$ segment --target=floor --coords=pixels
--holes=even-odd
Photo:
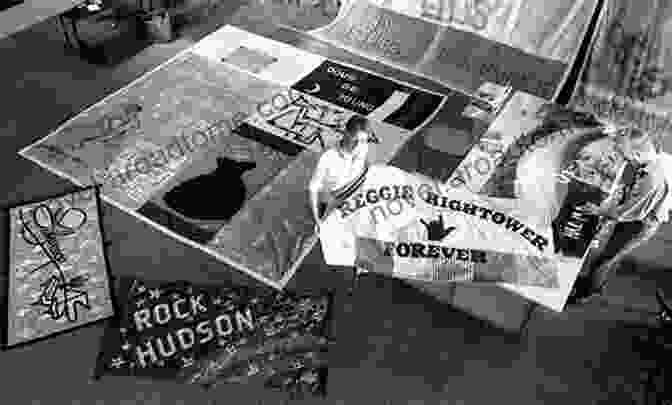
[[[532,316],[525,337],[505,332],[439,302],[400,281],[369,277],[363,278],[353,296],[339,294],[336,303],[335,326],[338,345],[334,348],[328,398],[304,403],[355,404],[479,404],[498,402],[521,404],[635,404],[640,360],[632,348],[632,340],[655,307],[653,295],[654,286],[672,287],[670,272],[652,271],[641,274],[635,271],[616,275],[606,301],[556,314],[539,310]],[[297,18],[293,9],[247,6],[229,0],[207,12],[207,18],[193,19],[174,42],[152,45],[118,65],[103,67],[89,64],[65,48],[55,21],[50,20],[0,42],[2,59],[0,127],[0,203],[4,206],[65,191],[69,184],[16,155],[19,149],[47,135],[57,124],[156,66],[211,31],[230,21],[260,21],[283,18]],[[94,383],[90,379],[103,326],[94,326],[38,344],[0,354],[0,378],[3,396],[13,405],[34,404],[58,405],[63,404],[280,404],[286,399],[281,394],[242,387],[222,387],[206,393],[194,387],[123,378],[110,378]],[[252,282],[222,269],[217,262],[147,227],[112,207],[106,207],[104,225],[112,244],[109,250],[113,274],[131,274],[156,279],[185,279],[199,283],[215,283],[219,281]],[[329,285],[343,290],[350,275],[325,269],[299,272],[294,287]]]

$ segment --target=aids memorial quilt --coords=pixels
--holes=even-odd
[[[666,135],[670,135],[670,108],[672,104],[672,2],[666,0],[635,3],[621,0],[608,1],[599,27],[584,79],[575,94],[572,103],[576,108],[584,109],[607,119],[623,124],[634,124],[644,131],[654,135],[662,145],[665,141]]]
[[[196,384],[207,388],[220,384],[254,384],[299,394],[325,395],[328,367],[327,358],[328,348],[332,341],[330,337],[331,298],[329,294],[300,296],[266,290],[244,288],[231,285],[213,286],[199,286],[184,282],[161,282],[128,278],[118,279],[120,316],[110,324],[104,336],[95,374],[98,378],[106,376],[131,376],[175,381],[188,384]]]
[[[115,312],[110,288],[108,266],[104,248],[98,192],[95,188],[88,188],[56,197],[15,206],[9,210],[9,258],[6,294],[7,314],[3,340],[7,348],[33,342],[97,322],[112,317]]]
[[[556,1],[516,0],[476,2],[470,1],[426,0],[353,0],[344,4],[338,16],[327,26],[310,31],[314,37],[351,51],[396,67],[443,83],[473,95],[484,82],[493,82],[551,100],[555,99],[564,86],[570,82],[569,75],[575,63],[582,63],[584,58],[579,51],[584,40],[590,41],[593,33],[589,28],[591,22],[602,10],[599,0],[570,0]]]
[[[420,131],[440,111],[444,128],[456,134],[462,143],[485,130],[505,100],[487,102],[488,111],[481,109],[483,101],[455,91],[438,94],[232,27],[227,25],[142,77],[74,117],[46,137],[23,149],[20,154],[46,169],[81,186],[100,184],[102,199],[184,243],[206,252],[230,267],[275,288],[283,288],[318,240],[308,202],[307,185],[321,152],[333,146],[342,137],[344,123],[355,114],[367,117],[380,141],[369,157],[375,163],[387,163],[395,159],[413,162],[421,151],[413,148],[424,143]]]

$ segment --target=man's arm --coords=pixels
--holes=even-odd
[[[311,188],[310,191],[310,205],[311,211],[313,215],[314,220],[318,226],[321,222],[319,215],[319,211],[318,207],[319,201],[319,191],[314,190],[316,189]]]
[[[309,201],[312,214],[316,224],[320,225],[319,208],[319,195],[321,191],[324,181],[325,174],[326,170],[325,171],[324,155],[322,155],[318,162],[308,186],[309,192]]]
[[[605,215],[617,219],[627,218],[631,214],[636,214],[642,210],[649,212],[657,207],[667,195],[667,187],[664,181],[657,177],[660,173],[654,173],[651,178],[643,180],[646,183],[641,186],[647,190],[637,195],[627,199],[624,203],[604,210]]]

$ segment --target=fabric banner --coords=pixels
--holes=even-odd
[[[506,127],[494,124],[492,130],[501,133],[516,131],[517,135],[514,140],[497,159],[496,167],[486,181],[478,189],[481,193],[498,198],[515,198],[525,212],[551,227],[556,249],[569,265],[559,274],[561,287],[559,293],[555,295],[537,291],[532,287],[516,287],[512,289],[530,298],[546,296],[544,300],[554,309],[561,310],[584,260],[594,241],[603,239],[608,230],[599,219],[582,211],[581,207],[587,203],[611,205],[618,202],[623,191],[625,158],[617,146],[617,139],[606,130],[616,123],[600,119],[591,114],[577,111],[538,101],[527,104],[523,110],[528,121],[521,126]],[[458,185],[465,176],[458,176]]]
[[[104,250],[97,189],[90,188],[57,197],[20,205],[10,209],[9,260],[7,283],[7,319],[4,342],[8,348],[32,342],[106,319],[114,315],[114,307],[110,291],[108,265]]]
[[[317,38],[371,58],[437,81],[472,94],[486,81],[504,85],[511,84],[515,89],[552,100],[564,85],[597,6],[598,0],[571,0],[539,3],[519,0],[475,3],[471,2],[435,0],[355,0],[347,4],[333,23],[310,32]]]
[[[183,242],[204,250],[232,267],[270,283],[278,283],[286,273],[249,268],[207,245],[249,199],[291,163],[305,148],[300,145],[269,146],[234,134],[232,130],[260,105],[281,89],[277,86],[240,71],[185,52],[73,118],[48,136],[19,152],[24,156],[78,185],[101,184],[101,196],[120,208]],[[212,190],[227,190],[216,198],[192,198],[205,193],[212,197]]]
[[[544,223],[552,224],[559,233],[559,248],[572,257],[582,257],[597,228],[596,218],[589,218],[580,212],[580,207],[588,202],[599,205],[608,198],[615,200],[621,174],[626,160],[618,148],[615,138],[605,133],[603,124],[591,115],[570,111],[554,105],[547,105],[538,111],[539,125],[523,135],[500,157],[498,166],[481,191],[489,195],[504,198],[518,198],[526,207],[526,211],[536,214]]]
[[[590,114],[569,110],[530,95],[518,92],[512,95],[492,124],[479,134],[472,125],[461,132],[446,131],[440,113],[409,140],[389,166],[373,166],[363,185],[321,225],[320,237],[326,262],[346,266],[354,264],[358,251],[357,238],[369,239],[369,251],[375,257],[373,271],[402,275],[407,278],[428,280],[432,277],[444,277],[433,273],[435,259],[440,259],[444,251],[459,255],[459,249],[477,251],[476,257],[483,257],[482,251],[505,263],[515,256],[519,263],[533,263],[520,266],[518,274],[507,273],[494,275],[482,265],[483,276],[473,277],[472,281],[496,280],[506,288],[557,311],[561,310],[593,241],[600,238],[605,230],[599,219],[580,210],[586,203],[609,204],[619,200],[625,158],[617,147],[617,139],[607,133],[611,122],[600,120]],[[402,251],[391,260],[380,247],[387,243],[403,243]],[[430,232],[445,233],[435,248],[424,244],[431,240]],[[452,263],[448,268],[452,278],[459,274]],[[549,267],[554,269],[556,280],[547,277]],[[417,253],[413,253],[413,243],[421,244]],[[410,262],[424,262],[414,270]],[[470,109],[463,106],[463,111],[467,116]]]
[[[390,166],[375,166],[370,169],[367,179],[360,189],[322,223],[320,236],[325,259],[328,264],[357,266],[363,269],[404,278],[428,281],[445,281],[508,282],[552,288],[557,286],[557,267],[552,259],[554,255],[553,240],[550,230],[538,226],[516,207],[516,201],[496,200],[462,191],[447,193],[439,191],[438,185]]]
[[[378,120],[408,130],[414,130],[426,122],[434,113],[443,101],[443,97],[436,94],[418,90],[359,69],[331,61],[326,61],[291,87],[296,90],[322,99],[340,107],[348,109],[358,114],[374,117]]]
[[[531,0],[501,0],[477,2],[466,0],[371,0],[375,5],[412,17],[424,19],[442,25],[473,33],[490,40],[502,43],[530,54],[570,63],[583,38],[586,27],[596,5],[596,0],[535,1]]]
[[[418,281],[435,283],[448,282],[503,282],[519,285],[535,285],[547,288],[554,288],[558,286],[556,265],[551,259],[507,253],[470,248],[461,248],[423,241],[411,240],[384,241],[366,238],[357,238],[357,256],[356,265],[360,270]]]
[[[670,133],[670,120],[669,113],[672,107],[672,0],[646,0],[642,2],[633,2],[622,0],[607,1],[607,6],[597,34],[596,41],[584,79],[577,91],[572,102],[577,108],[586,109],[610,120],[621,123],[633,123],[645,131],[656,135],[661,143],[666,142],[661,138]]]
[[[344,122],[356,113],[366,116],[380,141],[369,155],[373,163],[413,160],[419,151],[405,145],[417,145],[425,127],[440,113],[443,129],[480,135],[508,100],[502,86],[483,87],[491,101],[476,99],[455,91],[440,95],[341,62],[337,62],[227,25],[146,75],[74,117],[45,138],[23,149],[19,154],[78,185],[101,184],[102,197],[119,208],[184,243],[205,251],[230,267],[276,288],[284,287],[317,241],[313,220],[307,201],[307,185],[320,153],[333,146],[342,135]],[[226,190],[216,197],[211,190]]]
[[[296,296],[286,293],[274,293],[233,286],[198,286],[185,282],[156,282],[123,277],[118,283],[120,314],[110,325],[105,334],[96,372],[97,377],[117,375],[143,377],[170,380],[207,387],[228,383],[260,384],[266,387],[286,390],[290,392],[321,395],[325,394],[327,373],[327,350],[331,342],[330,337],[331,295]]]

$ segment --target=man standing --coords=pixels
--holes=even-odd
[[[623,195],[619,203],[614,206],[596,206],[592,203],[583,207],[586,212],[600,216],[604,219],[618,222],[601,255],[594,261],[590,274],[578,278],[570,300],[574,302],[585,300],[603,293],[609,276],[625,256],[654,236],[661,224],[669,220],[670,186],[666,179],[664,158],[659,152],[651,136],[637,129],[630,128],[627,134],[618,138],[619,147],[628,161],[626,168]]]
[[[354,265],[356,254],[356,237],[348,230],[344,229],[337,224],[322,225],[330,213],[361,187],[365,180],[368,170],[368,157],[369,143],[380,143],[371,130],[370,124],[366,118],[355,114],[346,122],[344,134],[337,146],[324,152],[320,158],[309,184],[310,206],[316,225],[316,229],[320,239],[326,264],[349,266]],[[354,272],[350,294],[354,290],[358,272],[357,267],[353,267]]]

